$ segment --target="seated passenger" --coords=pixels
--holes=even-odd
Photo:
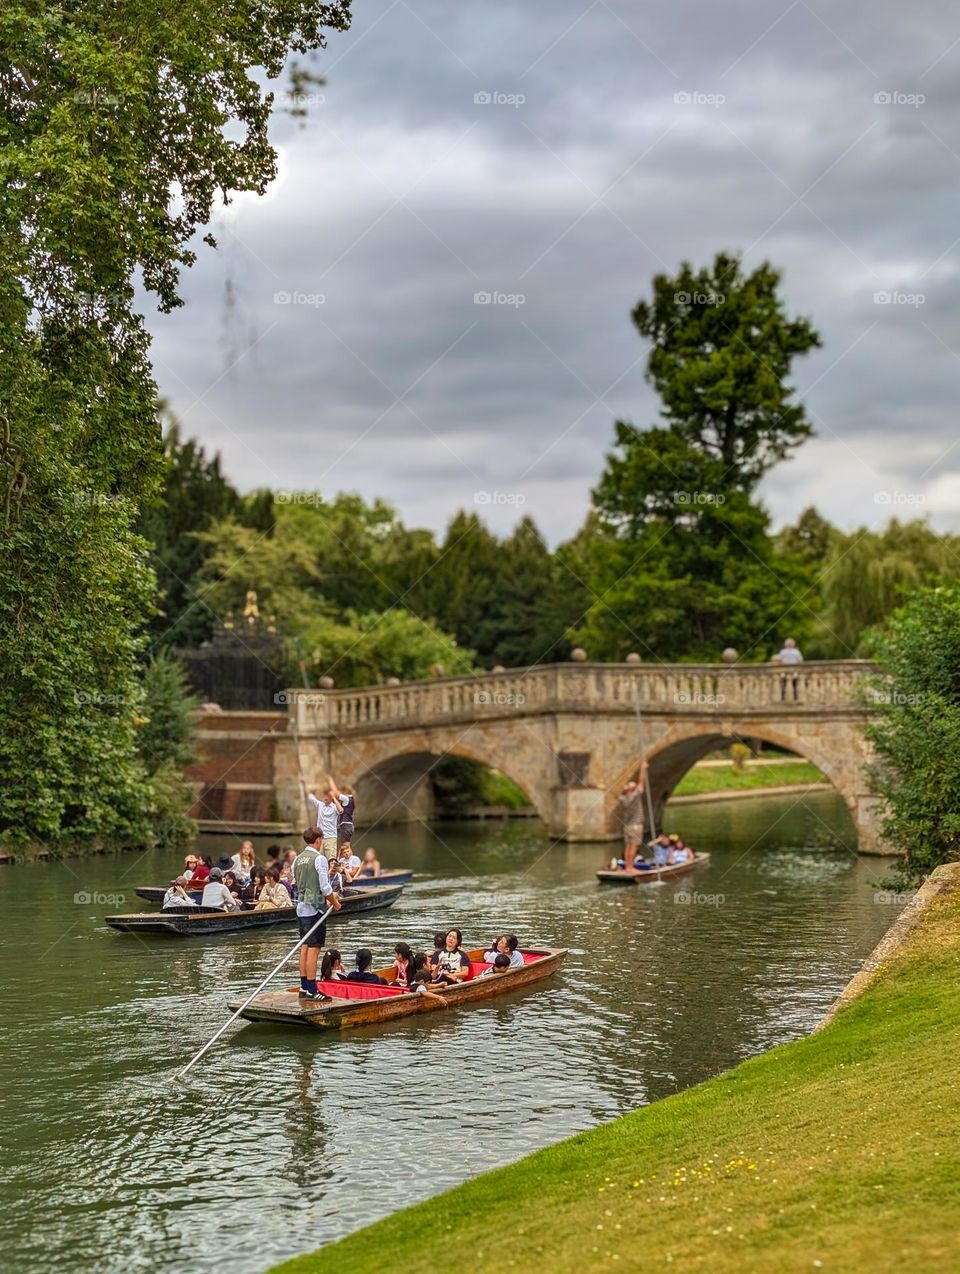
[[[212,861],[208,855],[199,860],[193,871],[191,878],[191,883],[195,885],[202,885],[208,880],[212,869]]]
[[[381,866],[376,856],[375,850],[371,847],[366,850],[358,874],[365,877],[378,877],[381,873]]]
[[[471,966],[469,957],[462,947],[462,935],[460,929],[451,929],[446,934],[443,948],[437,953],[433,981],[456,983],[466,980],[470,974]]]
[[[506,937],[507,950],[506,953],[509,957],[510,961],[510,967],[515,968],[526,966],[522,953],[519,949],[519,942],[517,936],[509,933]]]
[[[330,948],[323,954],[318,981],[335,981],[346,980],[348,976],[342,962],[341,954],[338,950]]]
[[[415,958],[411,947],[406,942],[398,942],[395,947],[395,956],[394,965],[395,969],[394,986],[410,989],[416,981],[415,972]]]
[[[344,894],[348,884],[348,877],[338,858],[330,858],[328,864],[328,875],[331,886],[334,892],[341,896]]]
[[[426,984],[430,977],[430,968],[428,958],[424,952],[415,957],[408,943],[398,942],[395,948],[395,960],[394,965],[396,972],[393,985],[406,991],[418,994],[444,1008],[449,1007],[443,996],[429,990]]]
[[[669,837],[665,833],[661,833],[652,843],[653,855],[653,860],[656,866],[662,866],[667,864],[672,844]]]
[[[255,910],[287,909],[290,905],[290,895],[280,880],[280,871],[275,867],[270,867],[265,874],[265,880],[257,898]]]
[[[487,969],[478,977],[483,978],[493,975],[501,975],[509,971],[511,967],[510,957],[503,953],[496,954],[496,956],[490,968]]]
[[[368,949],[362,948],[356,953],[356,968],[348,974],[346,980],[350,982],[357,982],[366,984],[387,985],[386,980],[370,970],[373,958],[372,952]]]
[[[238,905],[243,901],[242,897],[243,891],[233,871],[223,871],[222,880],[223,885],[227,888]]]
[[[204,887],[200,906],[232,911],[239,910],[239,905],[230,890],[223,884],[223,875],[219,868],[213,868],[210,873],[209,878]]]
[[[446,940],[446,935],[442,933],[435,933],[433,940],[434,946],[434,950],[425,957],[432,971],[435,971],[438,963],[440,953],[444,948]]]
[[[687,862],[694,860],[695,855],[691,847],[687,846],[681,837],[677,837],[671,852],[670,859],[671,864]]]
[[[199,866],[200,860],[197,856],[191,853],[185,856],[185,860],[184,869],[182,874],[187,881],[191,881],[195,869]]]
[[[234,856],[234,875],[239,885],[245,886],[250,880],[256,867],[256,862],[254,850],[251,841],[244,841],[238,855]]]
[[[163,899],[163,909],[170,909],[192,907],[198,906],[196,902],[187,891],[188,881],[185,876],[179,876],[171,881]]]
[[[494,939],[490,945],[490,949],[484,952],[483,957],[484,961],[490,963],[494,962],[498,954],[509,954],[509,950],[507,944],[507,937],[504,933]]]

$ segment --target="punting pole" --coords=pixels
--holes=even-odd
[[[324,923],[333,910],[332,905],[320,916],[311,928],[283,958],[223,1025],[174,1078],[181,1079],[221,1036],[241,1013],[265,987],[319,926]]]
[[[303,769],[297,724],[298,714],[298,705],[295,701],[288,710],[292,709],[290,719],[299,776],[303,774]],[[294,639],[302,681],[305,690],[309,689],[309,685],[305,661],[303,657],[298,639]],[[301,781],[301,792],[306,812],[308,824],[312,824],[314,819],[305,784]]]

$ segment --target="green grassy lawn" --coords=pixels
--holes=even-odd
[[[808,762],[772,762],[749,765],[738,771],[731,765],[694,766],[681,780],[674,791],[675,795],[699,795],[718,791],[743,790],[822,782],[826,781],[825,776],[817,767]]]
[[[822,1269],[830,1274],[958,1271],[960,1262],[960,896],[938,900],[908,942],[867,991],[818,1034],[778,1048],[692,1089],[597,1128],[381,1221],[335,1244],[277,1267],[288,1274],[313,1272],[435,1274],[439,1269],[574,1274],[597,1270],[702,1271],[706,1274],[785,1274]],[[579,1101],[575,1075],[568,1100]]]

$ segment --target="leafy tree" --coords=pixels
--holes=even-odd
[[[301,641],[314,682],[324,675],[332,675],[338,686],[380,685],[392,676],[404,681],[427,678],[435,666],[442,666],[448,675],[470,674],[475,668],[475,656],[472,650],[460,647],[455,638],[402,608],[394,608],[387,611],[362,614],[347,610],[342,621],[324,618],[313,620],[305,626]]]
[[[156,295],[162,310],[176,307],[178,271],[195,259],[191,242],[218,200],[237,190],[263,192],[276,170],[267,135],[271,101],[261,82],[279,75],[290,50],[304,52],[323,43],[325,29],[347,26],[347,4],[264,0],[252,18],[246,5],[199,0],[177,9],[104,0],[8,0],[0,13],[0,159],[5,185],[0,211],[0,486],[4,532],[0,548],[0,612],[6,641],[0,671],[0,836],[15,847],[68,835],[74,846],[144,840],[144,771],[134,743],[140,693],[136,672],[142,626],[153,594],[145,541],[136,532],[142,507],[158,488],[162,470],[161,439],[144,325],[135,310],[134,279]]]
[[[193,792],[183,778],[183,769],[196,759],[193,746],[195,731],[193,715],[197,702],[188,690],[184,671],[180,662],[166,650],[162,649],[148,661],[143,674],[143,716],[139,722],[137,747],[153,796],[151,803],[151,830],[154,838],[167,847],[184,847],[195,834],[197,828],[187,813],[194,800]]]
[[[960,537],[939,535],[922,521],[903,523],[893,519],[881,533],[862,528],[848,535],[835,534],[819,579],[823,599],[823,620],[835,657],[871,654],[874,646],[875,630],[912,592],[943,577],[955,577],[960,571]]]
[[[823,565],[839,532],[812,506],[803,511],[795,525],[783,528],[776,538],[776,548],[779,553],[791,555],[811,565],[819,567]]]
[[[201,445],[194,440],[182,441],[177,423],[172,422],[164,439],[165,471],[162,489],[141,515],[140,531],[153,547],[152,563],[158,579],[158,612],[149,626],[152,637],[163,644],[196,645],[209,636],[213,615],[195,593],[197,574],[210,549],[197,535],[222,518],[239,517],[244,504],[236,491],[221,473],[219,453],[209,458]]]
[[[809,580],[795,559],[774,556],[767,513],[736,487],[724,486],[724,463],[689,444],[673,430],[655,428],[640,434],[620,421],[616,427],[617,446],[593,495],[601,532],[592,542],[586,571],[595,600],[575,636],[593,657],[621,659],[631,650],[654,660],[716,660],[726,646],[735,646],[744,658],[764,658],[775,648],[786,624],[800,637],[806,625],[801,599]]]
[[[877,642],[877,655],[883,671],[866,694],[879,717],[866,728],[880,760],[872,775],[873,790],[886,802],[883,833],[892,847],[905,856],[898,873],[903,882],[915,883],[940,863],[955,860],[960,854],[960,685],[960,582],[955,580],[937,587],[918,590],[905,606],[895,612]]]
[[[653,343],[646,375],[662,399],[664,418],[681,439],[706,455],[720,461],[726,474],[723,487],[734,486],[749,492],[770,468],[812,433],[803,405],[792,400],[793,390],[787,383],[793,360],[821,344],[820,337],[806,318],[789,319],[779,294],[780,274],[768,262],[745,275],[738,255],[718,253],[712,266],[696,270],[684,262],[675,276],[655,275],[652,300],[639,302],[631,315],[639,333]]]

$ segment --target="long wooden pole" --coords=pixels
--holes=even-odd
[[[284,957],[223,1025],[174,1078],[181,1079],[221,1036],[242,1012],[268,984],[287,962],[300,948],[318,927],[325,922],[333,910],[332,906],[320,916],[312,927]]]
[[[651,788],[648,781],[649,769],[644,772],[642,767],[645,763],[646,755],[646,744],[642,724],[639,697],[639,688],[635,685],[634,689],[635,695],[635,707],[638,736],[641,748],[641,776],[646,797],[651,839],[656,839],[656,832]]]

